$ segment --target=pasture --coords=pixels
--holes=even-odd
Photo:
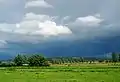
[[[55,65],[48,67],[10,67],[0,68],[0,82],[120,82],[120,67],[118,63],[118,65],[108,64],[110,65],[106,64],[81,64],[77,65],[70,65],[72,66],[64,65]]]

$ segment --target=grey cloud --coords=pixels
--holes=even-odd
[[[46,0],[49,2],[55,7],[54,13],[58,15],[65,16],[69,16],[67,15],[71,16],[71,15],[76,17],[80,16],[81,17],[88,15],[92,15],[96,13],[100,13],[103,18],[107,20],[114,21],[119,19],[120,8],[119,10],[120,5],[119,7],[120,1],[118,0],[50,0],[52,1]]]
[[[90,37],[95,38],[93,37],[107,36],[111,36],[110,33],[118,32],[114,35],[120,34],[118,33],[119,27],[118,29],[119,25],[120,17],[119,13],[120,13],[119,5],[120,1],[118,0],[80,0],[46,0],[46,4],[47,3],[55,8],[51,9],[37,7],[24,9],[25,5],[26,4],[31,1],[34,1],[32,0],[27,1],[21,0],[15,0],[17,1],[11,0],[10,2],[6,0],[0,3],[0,4],[4,4],[0,6],[1,11],[0,15],[1,19],[0,21],[10,23],[14,23],[15,25],[17,21],[18,25],[23,21],[24,21],[25,14],[30,12],[35,13],[36,13],[37,16],[43,14],[44,16],[53,17],[55,17],[53,16],[60,17],[53,22],[57,25],[55,26],[61,26],[68,25],[67,28],[68,29],[73,32],[73,34],[72,36],[76,38],[78,37],[86,38]],[[87,18],[87,16],[97,20],[92,21],[92,22],[87,20],[89,20],[89,19],[85,19],[86,16]],[[81,21],[84,19],[88,22]],[[70,23],[74,23],[74,25],[73,24],[72,27]],[[54,30],[49,31],[52,33]],[[5,35],[6,32],[2,34]],[[88,25],[86,24],[91,23]],[[10,34],[13,36],[15,35]],[[36,29],[35,28],[31,28],[34,29]],[[68,16],[70,17],[65,17]],[[101,20],[103,19],[104,21]],[[75,26],[76,25],[77,23],[77,26]],[[4,28],[3,26],[2,29]],[[35,0],[37,1],[39,0]],[[96,17],[95,16],[96,13]],[[32,20],[34,20],[33,18]],[[34,24],[32,25],[34,26]],[[36,28],[36,24],[35,26]],[[88,26],[85,26],[86,25]],[[29,29],[30,31],[30,28]],[[36,41],[36,38],[35,39]]]
[[[24,14],[24,10],[25,0],[8,0],[10,1],[6,0],[4,0],[0,2],[0,22],[7,23],[14,23],[19,22],[22,18]]]

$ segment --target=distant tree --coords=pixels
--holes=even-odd
[[[0,67],[11,67],[16,65],[12,62],[9,62],[5,61],[7,62],[2,62],[0,65]]]
[[[0,61],[0,65],[2,62],[3,61]]]
[[[72,58],[68,57],[68,62],[71,63],[72,63]]]
[[[29,56],[28,61],[30,66],[49,66],[48,62],[47,61],[43,56],[39,55],[34,55],[30,57]]]
[[[98,62],[101,63],[105,61],[103,59],[99,59]]]
[[[84,62],[84,58],[82,56],[81,58],[81,62],[83,63]]]
[[[19,54],[14,58],[14,63],[18,66],[22,66],[23,63],[24,65],[24,60],[22,56]]]
[[[118,54],[114,53],[112,53],[112,60],[113,62],[117,62],[118,60]]]
[[[119,58],[118,59],[120,63],[120,54],[118,56]]]
[[[28,56],[24,55],[22,55],[23,64],[28,64]]]

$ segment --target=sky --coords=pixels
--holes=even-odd
[[[0,0],[0,55],[4,56],[5,55],[13,56],[19,53],[31,54],[32,53],[42,53],[46,55],[47,56],[89,56],[93,55],[96,56],[102,55],[106,53],[113,52],[119,52],[120,50],[120,42],[119,44],[120,38],[120,4],[120,0]]]

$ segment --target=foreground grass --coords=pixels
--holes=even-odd
[[[24,67],[10,68],[1,68],[0,71],[0,81],[3,82],[120,82],[120,66],[106,65],[95,65],[91,64],[93,65],[87,65],[89,66],[84,65],[76,66],[59,66],[45,67],[33,68],[29,67],[31,68],[26,67],[22,68]]]

